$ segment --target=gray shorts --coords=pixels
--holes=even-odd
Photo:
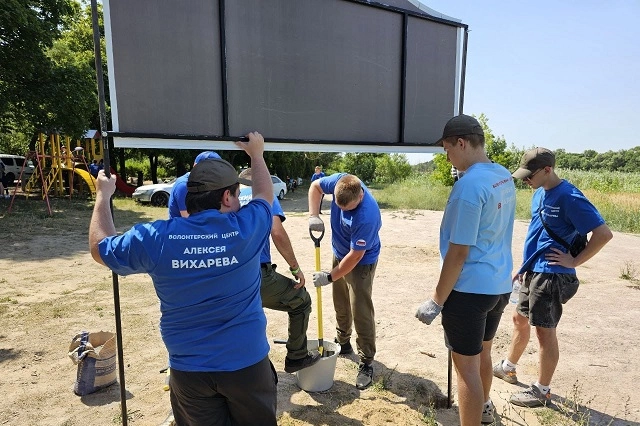
[[[563,309],[562,305],[572,298],[577,292],[579,285],[579,281],[576,275],[572,274],[548,273],[540,273],[528,271],[525,276],[524,282],[521,288],[518,302],[517,311],[520,315],[529,318],[530,325],[546,328],[556,328],[562,315]]]

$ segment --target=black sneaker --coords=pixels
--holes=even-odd
[[[337,338],[333,340],[335,341],[333,342],[340,344],[340,346],[341,346],[340,355],[347,355],[353,353],[353,349],[351,343],[350,345],[350,341],[348,341],[343,344],[341,344],[338,342]]]
[[[356,389],[363,390],[367,388],[372,384],[373,380],[373,367],[371,364],[361,363],[360,362],[358,374],[356,380]]]
[[[284,370],[288,373],[294,373],[298,371],[311,366],[320,360],[321,357],[319,353],[315,352],[311,353],[308,353],[306,357],[296,360],[291,359],[287,357],[285,359],[285,365]]]

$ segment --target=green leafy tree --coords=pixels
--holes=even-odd
[[[517,167],[521,156],[523,152],[517,149],[512,145],[510,150],[507,147],[506,139],[502,136],[495,136],[488,124],[489,120],[483,112],[482,114],[477,118],[483,129],[485,138],[485,149],[489,158],[496,163],[500,164],[509,170],[515,170]]]
[[[430,176],[430,180],[435,183],[438,183],[449,186],[452,186],[454,182],[453,178],[451,174],[451,163],[447,159],[446,154],[435,154],[433,160],[434,165],[434,169]]]
[[[384,154],[376,159],[375,181],[381,183],[389,183],[398,182],[407,178],[412,174],[412,168],[408,162],[406,155],[402,154]]]
[[[0,27],[2,31],[2,40],[0,44],[0,132],[15,131],[29,134],[41,129],[48,131],[63,130],[70,134],[80,134],[88,125],[83,119],[86,115],[87,99],[92,96],[84,93],[88,86],[85,67],[79,67],[77,63],[61,55],[52,54],[54,43],[67,28],[80,9],[79,3],[69,0],[6,0],[0,3]],[[95,85],[89,89],[95,91]]]
[[[369,153],[347,153],[342,158],[340,171],[352,174],[356,176],[364,182],[369,183],[374,181],[376,176],[376,159],[383,154]]]

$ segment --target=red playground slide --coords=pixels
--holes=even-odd
[[[122,179],[115,172],[113,168],[111,168],[111,174],[116,176],[116,188],[128,196],[132,195],[136,188],[136,187],[132,186],[128,184]]]

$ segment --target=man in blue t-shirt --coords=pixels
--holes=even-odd
[[[315,166],[314,173],[311,177],[310,180],[311,183],[318,179],[325,177],[325,173],[322,171],[322,167],[320,166]],[[318,213],[322,214],[321,208],[324,197],[324,192],[321,196],[319,204],[320,207]]]
[[[310,296],[305,287],[305,278],[294,253],[291,242],[287,233],[283,226],[285,216],[278,198],[274,197],[272,207],[273,221],[272,219],[271,237],[277,250],[288,264],[289,270],[295,280],[276,272],[276,265],[272,264],[269,239],[267,239],[260,255],[261,269],[261,291],[262,307],[287,312],[289,317],[287,348],[284,371],[292,373],[308,367],[320,360],[320,354],[316,352],[310,353],[307,348],[307,331],[312,302]],[[252,200],[252,188],[248,186],[241,186],[239,198],[242,207]],[[247,180],[252,180],[252,171],[250,167],[241,172],[240,177]]]
[[[375,318],[372,297],[372,287],[381,246],[379,236],[379,231],[382,224],[379,206],[366,186],[356,176],[344,173],[337,173],[311,182],[308,195],[309,207],[309,228],[311,232],[324,232],[324,224],[319,215],[320,201],[323,194],[333,194],[330,220],[332,233],[333,267],[330,272],[315,272],[313,276],[314,285],[317,287],[333,283],[333,299],[337,325],[337,335],[336,340],[341,346],[341,354],[347,354],[353,351],[350,341],[353,325],[357,334],[356,344],[360,361],[356,384],[357,389],[364,389],[371,385],[374,371],[372,364],[376,351]]]
[[[168,203],[168,212],[169,218],[185,217],[189,216],[186,206],[187,184],[190,173],[189,171],[176,179],[172,188]],[[220,159],[221,157],[216,153],[212,151],[204,151],[197,155],[194,161],[193,166],[197,165],[201,161],[207,159]],[[170,388],[170,368],[167,366],[165,382],[163,389],[168,391]]]
[[[511,277],[513,265],[511,246],[516,202],[514,183],[509,171],[502,166],[491,161],[486,154],[483,128],[473,116],[459,115],[449,120],[445,126],[442,138],[436,143],[442,145],[451,164],[465,174],[453,186],[443,215],[440,232],[441,271],[433,296],[419,307],[415,317],[429,325],[441,311],[446,345],[451,351],[457,374],[460,424],[493,423],[495,408],[490,398],[491,376],[491,353],[492,342],[511,291]]]
[[[190,171],[177,178],[172,188],[168,204],[169,218],[184,217],[188,217],[188,213],[186,207],[187,183],[190,173]],[[201,161],[207,159],[220,159],[221,157],[216,153],[212,151],[203,151],[194,160],[193,167]]]
[[[254,173],[252,202],[241,209],[239,199],[239,183],[252,184],[239,178],[232,165],[222,159],[207,159],[198,163],[189,175],[186,205],[189,216],[134,225],[132,229],[118,236],[111,216],[109,199],[115,190],[115,175],[108,179],[101,170],[98,176],[96,200],[89,231],[90,251],[95,261],[108,267],[120,275],[147,273],[151,276],[161,309],[160,331],[169,354],[171,373],[170,400],[176,424],[261,424],[276,425],[277,377],[268,357],[269,345],[266,336],[266,320],[260,298],[260,253],[270,233],[272,218],[270,201],[273,197],[272,181],[263,158],[264,141],[260,133],[248,134],[249,142],[236,142],[250,156]]]
[[[538,380],[528,388],[511,396],[510,402],[517,406],[533,407],[544,406],[551,401],[550,383],[559,359],[559,350],[556,330],[563,311],[563,305],[577,292],[579,284],[575,268],[596,255],[613,236],[610,230],[597,210],[575,186],[565,180],[559,178],[555,172],[555,154],[546,148],[534,148],[524,153],[519,167],[513,174],[514,178],[523,180],[535,191],[531,204],[531,219],[525,241],[523,261],[516,278],[522,282],[518,304],[513,316],[514,329],[507,357],[493,367],[493,375],[512,384],[517,384],[516,365],[526,348],[530,335],[531,326],[535,327],[540,349]],[[592,233],[584,249],[574,257],[558,239],[569,245],[579,235],[586,235]]]
[[[99,172],[98,161],[95,159],[90,163],[89,168],[89,172],[93,177],[97,177]]]

